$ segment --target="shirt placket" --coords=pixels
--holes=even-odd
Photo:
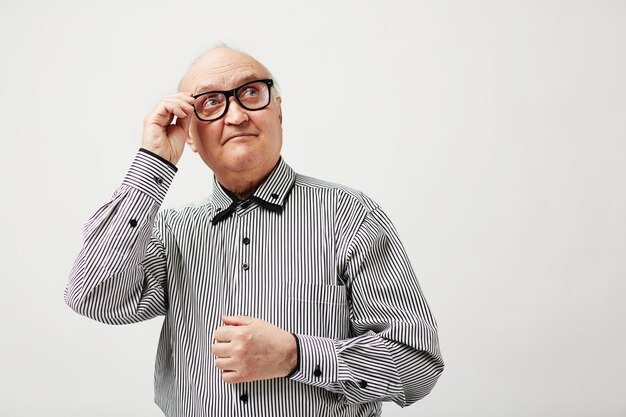
[[[250,315],[255,316],[253,311],[250,310],[248,294],[248,287],[247,283],[252,272],[252,266],[250,248],[251,244],[250,233],[251,203],[245,200],[237,209],[236,214],[237,222],[234,237],[235,241],[234,244],[238,257],[235,262],[236,276],[236,284],[234,288],[233,299],[235,300],[234,311],[236,315]],[[239,416],[247,416],[251,415],[251,411],[254,407],[255,399],[249,383],[242,383],[233,385],[233,399],[237,404],[236,408],[239,412]]]
[[[250,273],[251,265],[249,257],[249,248],[250,240],[247,233],[247,224],[248,210],[250,205],[249,201],[245,201],[238,206],[234,217],[236,221],[233,231],[233,273],[232,298],[233,302],[231,312],[234,315],[246,314],[246,282]]]

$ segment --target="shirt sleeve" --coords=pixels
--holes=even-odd
[[[83,246],[73,266],[65,293],[65,302],[78,313],[107,324],[126,324],[146,320],[165,313],[167,306],[167,262],[161,236],[163,229],[154,223],[161,204],[176,172],[175,167],[148,151],[140,149],[121,185],[114,194],[111,201],[99,209],[86,223],[83,233]]]
[[[294,380],[313,385],[341,394],[347,403],[359,403],[379,401],[394,401],[403,408],[422,398],[432,390],[444,367],[439,347],[436,322],[422,293],[405,251],[391,222],[380,208],[376,207],[369,211],[358,228],[348,247],[345,277],[350,296],[350,321],[355,337],[341,340],[298,334],[299,363],[298,368],[290,377]]]

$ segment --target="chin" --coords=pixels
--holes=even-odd
[[[267,159],[267,155],[248,149],[238,149],[228,153],[230,154],[225,158],[227,162],[226,165],[233,171],[249,171],[261,164]]]

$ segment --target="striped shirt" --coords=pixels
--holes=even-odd
[[[139,150],[123,182],[108,203],[99,209],[84,227],[83,246],[74,265],[65,294],[66,303],[78,313],[107,324],[128,324],[164,315],[155,366],[155,401],[167,417],[259,416],[379,416],[383,400],[406,406],[429,394],[443,369],[435,322],[393,225],[377,204],[358,191],[297,174],[281,158],[272,173],[247,201],[237,201],[215,181],[212,197],[180,209],[159,209],[177,168],[147,151]],[[224,383],[211,351],[214,329],[222,325],[220,315],[242,315],[260,318],[294,334],[298,343],[298,367],[289,377],[233,384]]]

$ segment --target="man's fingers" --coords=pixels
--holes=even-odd
[[[234,365],[234,361],[230,358],[216,358],[214,362],[216,367],[225,371],[234,371],[235,366]]]
[[[187,111],[193,110],[193,104],[195,100],[193,97],[185,95],[183,93],[167,96],[161,102],[171,105],[177,105],[183,108]]]
[[[166,109],[165,106],[159,105],[153,111],[153,112],[147,115],[144,120],[144,126],[156,125],[163,128],[169,125],[172,121],[174,117],[174,114]]]
[[[180,107],[174,106],[168,110],[175,115],[180,118],[181,116],[182,118],[186,117],[186,114],[182,111]]]
[[[217,342],[212,345],[211,348],[212,353],[218,357],[223,358],[230,357],[230,349],[229,344],[231,343],[227,343]]]
[[[243,382],[243,381],[240,374],[236,371],[223,370],[222,375],[222,379],[227,383],[234,383]]]
[[[227,326],[221,326],[216,329],[214,333],[214,339],[218,342],[230,342],[232,339],[234,335],[235,330],[231,327]]]
[[[147,116],[146,121],[148,123],[155,123],[163,127],[167,127],[172,121],[174,115],[181,118],[185,118],[193,112],[193,98],[191,97],[179,95],[172,95],[164,98],[154,109],[152,113]]]
[[[181,92],[177,93],[168,95],[163,98],[163,101],[168,101],[172,102],[175,101],[184,102],[190,105],[194,103],[195,99],[191,96],[191,93],[184,93]]]
[[[253,320],[253,318],[246,316],[227,316],[223,315],[222,317],[222,321],[227,325],[235,326],[248,325],[252,324]]]
[[[164,104],[164,108],[167,112],[175,115],[178,117],[185,118],[189,113],[193,111],[193,107],[186,103],[182,102],[169,102]]]

